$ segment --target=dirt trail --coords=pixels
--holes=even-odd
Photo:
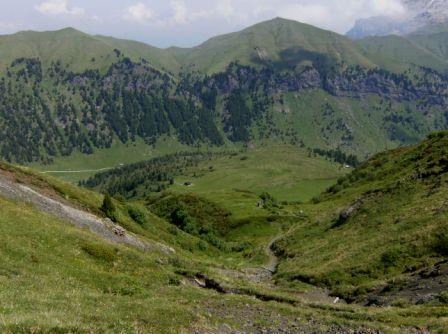
[[[46,171],[42,171],[41,174],[54,174],[71,173],[80,173],[93,172],[97,172],[106,171],[114,168],[112,167],[107,167],[99,169],[83,170],[62,170]]]
[[[309,302],[322,303],[328,304],[345,303],[343,300],[330,296],[330,291],[326,289],[316,287],[306,292],[302,292],[298,293],[303,299]],[[272,248],[275,243],[281,239],[291,234],[296,227],[296,225],[292,225],[286,232],[281,233],[274,238],[270,241],[266,248],[266,252],[269,256],[269,260],[267,264],[261,269],[263,269],[269,272],[269,279],[272,280],[272,276],[276,273],[279,262],[279,258],[275,254]]]
[[[0,174],[0,195],[10,199],[26,202],[34,205],[37,209],[61,219],[81,228],[86,228],[103,238],[112,242],[126,244],[144,250],[160,250],[167,253],[171,253],[175,250],[165,245],[154,242],[144,241],[135,235],[125,230],[108,219],[101,218],[82,210],[72,207],[62,199],[54,199],[42,194],[27,186],[15,182],[6,176]]]
[[[286,232],[281,233],[271,240],[268,245],[267,245],[265,250],[268,256],[269,256],[269,260],[268,263],[262,268],[267,270],[272,274],[273,274],[277,271],[277,267],[279,263],[279,259],[275,254],[272,248],[273,246],[276,242],[290,234],[296,226],[292,225]]]

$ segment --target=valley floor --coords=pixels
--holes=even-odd
[[[448,329],[448,310],[444,304],[365,306],[356,302],[349,303],[338,293],[334,294],[321,283],[304,279],[289,279],[290,272],[297,276],[302,270],[296,263],[310,264],[306,260],[285,252],[285,242],[293,252],[304,242],[318,236],[322,214],[330,211],[325,201],[313,203],[287,202],[295,194],[285,192],[284,204],[270,203],[266,197],[260,207],[260,192],[276,183],[280,190],[293,173],[303,175],[295,181],[298,185],[305,178],[311,183],[317,174],[333,180],[348,172],[322,158],[308,158],[304,152],[288,162],[280,158],[291,155],[290,148],[278,147],[270,164],[262,160],[269,155],[262,149],[240,156],[222,157],[199,164],[179,178],[168,193],[161,193],[157,199],[114,200],[116,208],[115,223],[109,220],[100,209],[104,196],[31,170],[0,165],[0,232],[3,236],[0,248],[0,331],[7,333],[317,333],[445,333]],[[219,243],[205,242],[204,235],[189,233],[173,225],[163,214],[173,200],[193,207],[193,214],[211,217],[228,212],[229,219]],[[324,268],[318,255],[326,250],[324,244],[310,243],[315,269]],[[323,190],[317,186],[305,196],[310,199]],[[188,180],[192,180],[192,187],[181,185]],[[318,166],[320,173],[316,173],[312,166]],[[306,239],[295,239],[307,234]]]

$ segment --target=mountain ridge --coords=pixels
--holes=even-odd
[[[330,151],[342,150],[362,158],[388,147],[417,141],[431,131],[443,129],[448,119],[443,110],[446,103],[446,82],[443,72],[445,63],[439,60],[444,51],[431,44],[425,48],[433,48],[420,63],[414,64],[415,59],[402,57],[399,52],[386,52],[375,46],[360,45],[341,35],[298,22],[277,18],[234,33],[216,37],[193,49],[158,49],[141,43],[100,36],[92,36],[70,29],[47,33],[28,32],[0,38],[0,45],[8,51],[0,60],[4,67],[3,83],[0,87],[0,115],[4,120],[0,154],[9,161],[34,163],[39,161],[43,163],[78,152],[89,155],[100,149],[108,149],[119,143],[126,145],[140,141],[148,145],[162,145],[165,139],[192,147],[203,144],[216,146],[262,144],[271,140]],[[21,131],[16,131],[18,123]]]
[[[102,58],[106,57],[115,48],[120,47],[124,53],[135,60],[146,55],[155,65],[171,71],[178,71],[181,66],[189,67],[205,61],[207,65],[201,65],[197,69],[214,72],[221,71],[230,63],[238,60],[245,64],[253,64],[256,56],[255,47],[266,48],[269,53],[268,60],[277,60],[283,50],[293,46],[300,46],[311,51],[322,51],[322,47],[328,44],[329,50],[323,49],[327,53],[331,52],[335,57],[351,62],[350,54],[354,56],[354,63],[374,65],[361,52],[351,45],[350,41],[341,35],[327,30],[317,28],[307,24],[281,18],[276,18],[271,20],[259,23],[239,31],[213,37],[196,46],[189,48],[168,47],[164,49],[155,47],[145,43],[105,36],[88,34],[72,28],[66,28],[58,30],[41,32],[31,31],[24,31],[9,35],[0,35],[0,43],[19,37],[19,42],[26,36],[26,43],[33,45],[39,45],[41,38],[47,36],[51,39],[58,34],[62,39],[68,37],[75,39],[84,38],[86,43],[98,43],[92,47],[99,49]],[[21,48],[15,57],[25,56],[32,57],[40,54]],[[227,49],[233,49],[230,54],[223,57],[222,52]],[[277,42],[274,36],[283,34],[285,38]],[[238,46],[243,43],[252,46],[239,50]],[[325,42],[316,42],[314,38],[323,38]],[[96,66],[89,63],[84,59],[83,65]],[[51,58],[51,56],[43,53],[42,58]],[[217,63],[216,69],[212,69],[212,63]],[[14,56],[9,56],[6,60],[12,60]],[[109,48],[105,51],[105,46],[101,42],[106,44]],[[137,48],[139,53],[135,52],[132,47]],[[254,45],[254,39],[259,40]],[[267,38],[270,42],[265,45]],[[84,51],[89,52],[88,46]],[[350,55],[344,55],[348,51]],[[11,52],[15,49],[10,47]],[[219,60],[216,56],[224,59]],[[312,35],[317,33],[317,37]],[[331,47],[331,43],[335,44]]]
[[[177,74],[182,70],[197,70],[210,74],[222,71],[231,63],[237,61],[245,65],[256,66],[291,62],[307,64],[312,54],[329,56],[335,61],[367,67],[384,67],[393,71],[401,71],[410,64],[398,58],[391,57],[387,52],[383,54],[371,53],[370,48],[363,43],[353,43],[342,35],[295,21],[281,18],[276,18],[271,20],[259,23],[239,31],[213,37],[196,46],[189,48],[170,47],[166,48],[158,48],[147,43],[99,35],[91,35],[70,27],[52,31],[24,31],[9,35],[0,35],[0,45],[6,51],[0,59],[0,68],[4,69],[15,59],[22,57],[40,57],[46,63],[57,60],[68,59],[72,68],[76,70],[87,69],[99,69],[104,70],[116,60],[114,51],[119,50],[134,61],[146,59],[157,69]],[[430,61],[423,61],[416,64],[430,67],[434,64]],[[443,62],[436,61],[435,68],[445,70]],[[299,50],[307,50],[308,55],[300,54]],[[69,38],[73,41],[63,41]]]

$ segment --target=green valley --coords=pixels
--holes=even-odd
[[[0,332],[9,334],[100,333],[290,334],[295,333],[362,334],[394,333],[419,334],[448,333],[448,74],[446,26],[432,25],[411,34],[375,36],[354,40],[335,32],[277,17],[189,48],[172,47],[164,49],[133,41],[83,33],[71,27],[55,31],[26,31],[0,36],[0,298]],[[119,22],[128,22],[132,13],[141,25],[145,16],[167,29],[141,2]],[[63,2],[61,15],[76,17],[77,8]],[[354,37],[365,33],[361,21],[351,33]]]
[[[32,327],[41,332],[134,331],[221,333],[225,328],[253,332],[278,326],[287,331],[348,332],[350,328],[362,331],[405,332],[420,328],[442,333],[446,330],[443,287],[444,273],[444,199],[446,195],[446,133],[438,133],[419,146],[392,151],[376,156],[350,173],[321,157],[308,157],[306,150],[287,160],[294,153],[290,147],[277,146],[269,161],[263,148],[249,153],[210,155],[207,160],[190,166],[181,180],[192,180],[191,187],[174,184],[167,192],[142,198],[113,200],[112,211],[101,211],[101,195],[34,172],[2,165],[0,193],[7,198],[2,200],[1,226],[7,236],[2,245],[2,306],[1,326],[5,332],[28,332]],[[296,198],[305,191],[298,182],[295,195],[290,195],[282,178],[298,174],[314,183],[319,177],[340,178],[326,192],[305,203],[281,201],[259,192],[276,185],[288,195]],[[109,216],[115,223],[113,237],[100,229],[93,233],[66,225],[70,221],[76,226],[78,218],[54,212],[53,203],[89,211],[99,217]],[[414,277],[436,277],[440,280],[431,297],[416,305],[418,295],[406,292],[416,283]],[[272,275],[265,267],[272,255],[266,250],[271,240],[276,242],[271,246],[279,260],[278,267]],[[139,238],[139,243],[122,244],[132,236]],[[320,192],[316,182],[308,196]],[[381,301],[391,305],[384,309],[376,307]],[[434,268],[440,268],[431,276],[423,276]],[[35,189],[41,194],[37,197],[27,189]],[[32,290],[32,294],[22,293],[23,289]],[[49,306],[52,312],[41,313]],[[337,295],[343,299],[335,305]],[[248,173],[236,173],[239,168]]]

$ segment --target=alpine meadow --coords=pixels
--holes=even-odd
[[[0,20],[0,33],[11,28],[14,33],[0,34],[0,333],[165,333],[202,334],[285,333],[374,334],[385,333],[448,333],[448,1],[411,0],[393,1],[399,10],[395,15],[373,11],[382,1],[360,1],[354,27],[345,35],[291,19],[276,17],[207,40],[197,46],[160,48],[138,41],[82,32],[82,28],[45,29],[65,19],[82,24],[92,19],[98,28],[122,29],[124,37],[139,26],[168,39],[172,30],[183,36],[206,26],[223,29],[254,14],[245,12],[250,1],[228,1],[225,19],[218,17],[219,10],[182,13],[202,1],[172,1],[177,14],[162,22],[162,1],[152,1],[160,14],[146,0],[130,7],[122,16],[89,18],[91,8],[103,1],[27,1],[33,9],[32,30],[14,29]],[[329,1],[317,0],[315,5],[296,0],[299,9],[333,8]],[[18,4],[0,4],[5,12],[18,13]],[[339,11],[335,11],[334,23],[345,19]],[[350,1],[334,0],[341,6],[349,6]],[[36,15],[47,15],[44,23]]]

